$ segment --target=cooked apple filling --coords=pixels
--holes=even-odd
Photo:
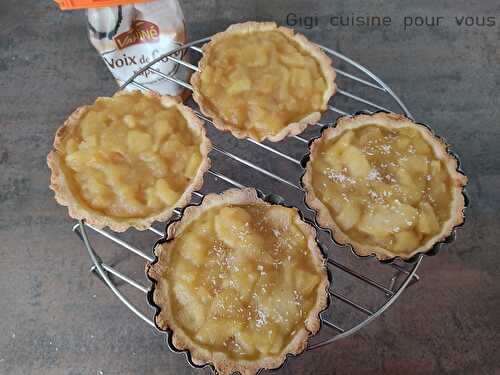
[[[440,232],[443,224],[450,218],[451,182],[449,174],[443,162],[436,157],[431,147],[418,131],[409,127],[390,129],[374,125],[368,125],[354,129],[344,131],[338,136],[321,143],[312,160],[312,182],[315,194],[329,210],[336,223],[351,240],[366,245],[378,246],[399,253],[409,253]]]
[[[309,114],[325,109],[323,96],[327,88],[326,80],[316,59],[296,42],[278,31],[255,31],[247,34],[235,33],[212,43],[210,51],[206,58],[206,65],[201,72],[200,92],[209,107],[232,128],[244,129],[249,136],[259,140],[269,135],[275,135],[288,125],[300,120]]]
[[[168,267],[164,276],[167,280],[173,318],[188,336],[202,347],[214,352],[223,352],[231,358],[252,360],[279,353],[290,343],[296,333],[305,326],[305,319],[317,300],[317,288],[325,271],[320,259],[313,257],[308,247],[306,236],[297,224],[300,219],[295,210],[279,206],[231,205],[211,208],[191,223],[173,240],[166,244],[169,257]]]
[[[111,217],[120,218],[144,217],[161,211],[177,202],[186,187],[198,171],[201,161],[200,147],[201,135],[189,127],[184,117],[175,106],[166,108],[162,106],[158,98],[137,93],[131,93],[110,98],[101,98],[88,110],[70,136],[65,137],[61,151],[61,158],[67,182],[74,195],[84,204]]]

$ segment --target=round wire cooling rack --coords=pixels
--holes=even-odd
[[[373,257],[359,257],[346,247],[337,245],[332,239],[330,233],[316,224],[313,211],[304,204],[304,192],[299,182],[303,172],[301,159],[291,155],[285,150],[298,145],[304,156],[308,154],[308,144],[313,137],[304,135],[311,132],[307,131],[303,134],[288,138],[278,144],[257,142],[251,139],[239,140],[232,139],[224,145],[212,136],[213,148],[212,153],[237,166],[228,172],[220,172],[218,160],[214,161],[206,176],[212,178],[215,186],[211,191],[232,187],[245,187],[240,181],[246,175],[258,176],[279,186],[280,194],[286,190],[288,196],[295,196],[299,202],[297,206],[305,218],[316,227],[319,242],[323,249],[332,281],[329,292],[330,301],[328,309],[321,314],[322,329],[312,338],[307,349],[311,350],[330,344],[359,330],[378,317],[395,302],[405,289],[420,279],[416,272],[424,256],[419,254],[410,264],[396,259],[389,263],[380,262]],[[337,91],[328,106],[328,113],[322,117],[332,119],[327,123],[318,123],[309,127],[318,130],[333,123],[337,116],[349,115],[361,111],[370,113],[374,111],[403,112],[408,118],[413,118],[404,104],[382,80],[365,67],[336,51],[320,45],[324,52],[332,58],[337,76]],[[150,249],[146,253],[133,243],[135,232],[125,238],[121,235],[97,228],[82,220],[73,225],[73,230],[83,242],[91,260],[91,269],[132,312],[152,327],[156,328],[153,318],[154,307],[146,314],[130,301],[120,289],[122,285],[129,285],[146,294],[152,288],[143,285],[105,262],[91,243],[87,229],[96,235],[106,239],[148,262],[153,262],[155,258]],[[144,76],[156,75],[160,79],[169,80],[188,90],[194,89],[189,83],[164,73],[154,65],[167,60],[190,73],[199,70],[197,66],[180,58],[186,53],[192,53],[195,60],[202,55],[201,45],[211,39],[207,37],[181,46],[153,60],[133,75],[120,89],[135,88],[146,91],[153,91],[144,80]],[[251,160],[251,152],[242,157],[242,144],[291,165],[279,171],[287,171],[286,176],[261,166],[259,162]],[[210,120],[201,114],[195,103],[191,101],[190,105],[198,116],[208,124],[213,125]],[[165,236],[165,226],[160,230],[153,227],[148,228],[159,239]],[[202,199],[206,193],[194,192],[193,199]],[[345,90],[352,87],[364,92],[360,94]],[[173,220],[183,212],[176,208]],[[266,190],[261,186],[256,186],[261,192]],[[342,102],[346,109],[338,108]],[[169,345],[172,351],[178,351]]]

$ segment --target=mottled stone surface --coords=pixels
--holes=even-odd
[[[427,123],[452,144],[470,178],[468,192],[471,202],[466,225],[459,231],[457,240],[435,256],[425,258],[419,273],[423,279],[409,289],[383,316],[355,335],[288,361],[279,374],[446,374],[500,374],[500,305],[499,286],[500,198],[500,126],[500,74],[500,6],[498,0],[470,1],[336,1],[316,3],[305,1],[182,1],[191,40],[222,30],[231,23],[248,19],[286,21],[287,12],[319,16],[320,25],[311,29],[296,27],[310,37],[370,67],[398,93],[418,120]],[[163,344],[163,338],[126,309],[98,279],[89,274],[89,258],[71,229],[72,221],[68,219],[66,209],[57,205],[48,186],[50,174],[44,162],[57,127],[77,105],[92,102],[97,95],[111,95],[117,86],[88,41],[82,12],[62,13],[48,0],[24,1],[2,0],[0,7],[0,293],[0,374],[209,374],[210,369],[194,370],[187,366],[183,355],[170,353]],[[146,285],[142,261],[101,239],[94,242],[106,261]],[[385,27],[328,27],[329,16],[338,15],[383,15],[392,17],[392,25]],[[272,183],[255,172],[239,172],[218,156],[216,166],[246,183],[255,183],[293,199],[297,194],[278,183]],[[369,269],[374,278],[387,280],[388,268],[371,259],[357,259],[344,249],[332,247],[330,255],[356,267]],[[287,163],[245,146],[241,152],[263,166],[295,179],[300,174]],[[357,292],[353,279],[334,276],[346,295],[377,303],[378,291],[367,288]],[[496,27],[460,27],[454,24],[454,16],[496,16]],[[444,16],[443,26],[403,28],[403,16]],[[150,234],[129,233],[128,238],[148,252],[155,238]],[[305,149],[296,142],[288,141],[278,147],[300,158]],[[345,319],[360,315],[335,302],[333,315]],[[127,287],[122,289],[146,312],[144,295]],[[211,132],[215,140],[235,149],[243,144]],[[349,110],[364,109],[338,97],[333,103]],[[347,82],[342,88],[368,96],[368,91]]]

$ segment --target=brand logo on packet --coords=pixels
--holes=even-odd
[[[136,20],[131,24],[130,29],[123,33],[116,36],[114,40],[118,48],[119,49],[123,49],[129,46],[137,44],[155,42],[159,41],[159,27],[155,24],[151,22],[142,20]]]

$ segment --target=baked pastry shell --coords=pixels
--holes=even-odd
[[[310,140],[307,154],[303,157],[301,164],[304,169],[304,173],[300,179],[301,185],[305,192],[305,204],[316,213],[315,220],[317,226],[329,231],[335,243],[342,246],[348,246],[355,255],[361,257],[376,257],[379,261],[390,263],[398,259],[408,262],[415,262],[421,254],[430,255],[435,255],[443,245],[454,241],[456,237],[456,229],[464,225],[465,217],[465,211],[469,203],[465,187],[468,180],[461,168],[459,158],[451,149],[444,139],[436,134],[428,125],[414,122],[402,114],[396,114],[382,111],[372,113],[358,112],[351,116],[340,116],[332,127],[324,127],[318,137]],[[410,126],[417,127],[432,149],[445,165],[453,181],[452,190],[451,212],[450,219],[443,224],[440,232],[431,238],[425,243],[408,254],[403,254],[390,251],[377,246],[365,245],[350,239],[335,222],[327,208],[316,195],[312,187],[312,175],[311,170],[308,166],[315,150],[325,138],[329,139],[334,138],[347,129],[353,129],[367,125],[379,125],[384,126],[388,128],[392,127],[387,122],[400,128]]]
[[[82,203],[81,199],[75,196],[71,190],[63,170],[61,156],[58,151],[62,148],[65,137],[71,134],[79,125],[85,114],[91,109],[90,105],[82,106],[76,109],[56,132],[53,147],[47,157],[47,163],[51,173],[50,188],[54,191],[56,200],[59,204],[67,207],[69,216],[78,220],[85,219],[87,223],[99,228],[107,227],[116,232],[122,232],[132,227],[139,230],[146,230],[155,221],[165,221],[170,218],[175,208],[184,206],[190,202],[192,193],[202,187],[204,174],[210,168],[211,162],[208,155],[212,148],[212,144],[206,134],[203,122],[195,115],[191,109],[181,104],[175,97],[165,96],[150,92],[142,92],[143,95],[160,99],[162,105],[167,108],[174,106],[178,109],[185,119],[188,126],[200,130],[200,150],[202,161],[195,176],[185,189],[178,200],[172,207],[168,207],[157,213],[141,218],[115,218],[104,214]],[[120,91],[114,96],[129,95],[135,92],[127,91]],[[97,98],[96,100],[105,98]]]
[[[248,34],[253,32],[266,31],[278,31],[288,38],[296,42],[316,60],[319,64],[321,72],[324,76],[327,86],[323,96],[322,106],[320,111],[313,112],[294,122],[287,125],[277,133],[268,135],[255,140],[260,142],[266,140],[273,142],[277,142],[282,140],[286,137],[300,134],[306,129],[308,125],[314,124],[320,120],[322,112],[326,111],[329,99],[335,94],[336,90],[335,78],[336,74],[332,66],[331,59],[315,44],[307,39],[304,35],[297,33],[292,29],[279,26],[273,22],[256,22],[250,21],[231,25],[225,31],[215,34],[202,48],[204,54],[198,63],[199,71],[195,72],[191,77],[191,84],[193,87],[193,99],[199,106],[202,113],[210,118],[217,129],[221,131],[229,131],[237,138],[242,139],[248,137],[249,133],[247,129],[237,128],[230,124],[220,117],[218,113],[212,109],[200,91],[201,81],[201,73],[206,67],[211,56],[211,50],[213,43],[223,40],[229,35],[236,34]]]
[[[326,260],[316,239],[316,231],[313,226],[305,221],[300,211],[293,207],[283,204],[283,199],[275,194],[265,195],[253,188],[244,188],[242,189],[229,189],[220,194],[213,193],[206,195],[199,204],[186,206],[178,219],[169,223],[166,229],[166,235],[154,245],[155,261],[146,264],[146,275],[152,283],[151,289],[148,293],[148,302],[155,310],[154,321],[157,329],[167,334],[167,344],[172,351],[184,353],[190,365],[199,368],[209,365],[220,375],[228,375],[238,371],[243,375],[254,375],[261,369],[275,369],[281,367],[285,362],[288,356],[301,354],[306,348],[308,339],[316,334],[321,328],[320,313],[328,308],[330,302],[328,292],[331,279],[331,275],[326,265]],[[322,278],[317,287],[317,295],[315,304],[310,311],[306,319],[306,328],[301,330],[293,339],[279,354],[270,356],[253,361],[244,360],[238,361],[232,360],[222,353],[213,353],[197,344],[182,331],[171,317],[170,306],[170,301],[161,294],[159,280],[164,272],[166,264],[160,264],[161,252],[168,250],[161,245],[174,239],[175,233],[198,218],[209,208],[226,205],[227,204],[250,204],[279,205],[295,209],[298,213],[301,221],[297,223],[308,238],[308,246],[315,257],[322,259]],[[167,258],[163,263],[169,263]]]

